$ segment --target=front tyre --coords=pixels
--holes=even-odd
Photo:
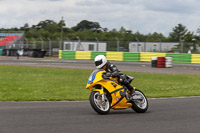
[[[135,112],[139,113],[143,113],[147,111],[148,107],[148,101],[146,97],[143,92],[137,89],[135,91],[135,96],[140,97],[137,99],[132,100],[132,108]]]
[[[110,103],[106,95],[105,96],[104,94],[104,98],[102,98],[103,95],[102,95],[97,91],[93,91],[95,92],[91,92],[90,97],[90,103],[92,107],[97,113],[102,114],[108,114],[110,110]],[[102,100],[103,99],[104,99],[104,101]]]

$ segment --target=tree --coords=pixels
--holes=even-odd
[[[21,29],[19,30],[26,31],[29,29],[29,24],[27,23],[25,23],[23,27],[19,28]]]
[[[199,34],[195,36],[195,40],[196,38],[195,42],[200,46],[200,27],[196,30],[196,34],[197,33]]]
[[[122,26],[119,31],[120,33],[125,34],[126,33],[126,29]]]
[[[165,38],[162,33],[160,33],[154,32],[153,34],[149,33],[150,34],[146,35],[146,41],[158,42],[159,41],[164,39]]]
[[[56,22],[52,20],[46,20],[44,21],[40,21],[37,25],[33,25],[32,28],[34,29],[38,29],[38,30],[42,29],[46,30],[51,33],[53,32],[57,32],[59,29],[59,28]]]
[[[60,20],[58,24],[58,25],[60,28],[62,25],[63,29],[65,25],[66,27],[65,21],[64,20]]]
[[[196,31],[199,35],[200,37],[200,26]]]
[[[195,47],[194,42],[195,44],[194,39],[196,39],[195,34],[194,36],[194,32],[187,31],[189,30],[184,26],[182,24],[178,24],[178,27],[177,25],[174,29],[173,27],[173,32],[170,33],[170,39],[174,41],[180,41],[180,45],[178,45],[178,49],[179,48],[181,47],[181,44],[183,44],[182,46],[184,46],[183,49],[181,48],[181,50],[184,50],[181,52],[186,52],[192,47],[193,47],[193,51],[197,50],[196,49],[196,45]],[[182,43],[181,42],[182,40]]]
[[[177,24],[179,25],[174,27],[172,32],[171,32],[169,37],[171,40],[172,41],[179,41],[180,37],[182,37],[187,34],[188,30],[189,29],[185,28],[187,27],[181,24]]]
[[[98,22],[94,22],[86,20],[84,20],[79,23],[74,27],[71,28],[75,31],[79,31],[88,30],[99,32],[101,31],[101,27]]]
[[[137,41],[136,38],[140,40],[139,41],[143,42],[141,41],[147,41],[145,35],[141,34],[138,30],[135,34],[134,32],[134,40]]]

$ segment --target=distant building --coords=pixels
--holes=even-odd
[[[64,41],[63,46],[63,50],[74,51],[106,51],[107,43],[105,42],[98,42],[98,43],[95,41],[80,41],[82,42],[76,41]]]
[[[196,45],[196,48],[199,53],[200,51],[200,46]]]
[[[173,49],[177,48],[177,45],[180,43],[178,42],[130,42],[129,45],[129,52],[157,52],[155,51],[163,52],[167,52],[172,50]]]

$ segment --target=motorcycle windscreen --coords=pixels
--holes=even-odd
[[[88,84],[89,84],[95,80],[93,79],[95,79],[98,72],[103,71],[105,70],[102,69],[97,69],[93,71],[88,80]]]

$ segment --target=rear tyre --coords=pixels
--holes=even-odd
[[[143,92],[137,89],[135,91],[135,95],[140,97],[140,99],[134,100],[132,102],[132,108],[135,112],[139,113],[143,113],[147,111],[148,107],[148,101],[146,97]]]
[[[110,103],[106,95],[103,95],[106,97],[104,97],[104,101],[102,101],[102,96],[104,96],[100,94],[99,92],[95,91],[96,92],[91,92],[90,97],[90,103],[92,107],[97,113],[102,114],[108,114],[110,110]]]

